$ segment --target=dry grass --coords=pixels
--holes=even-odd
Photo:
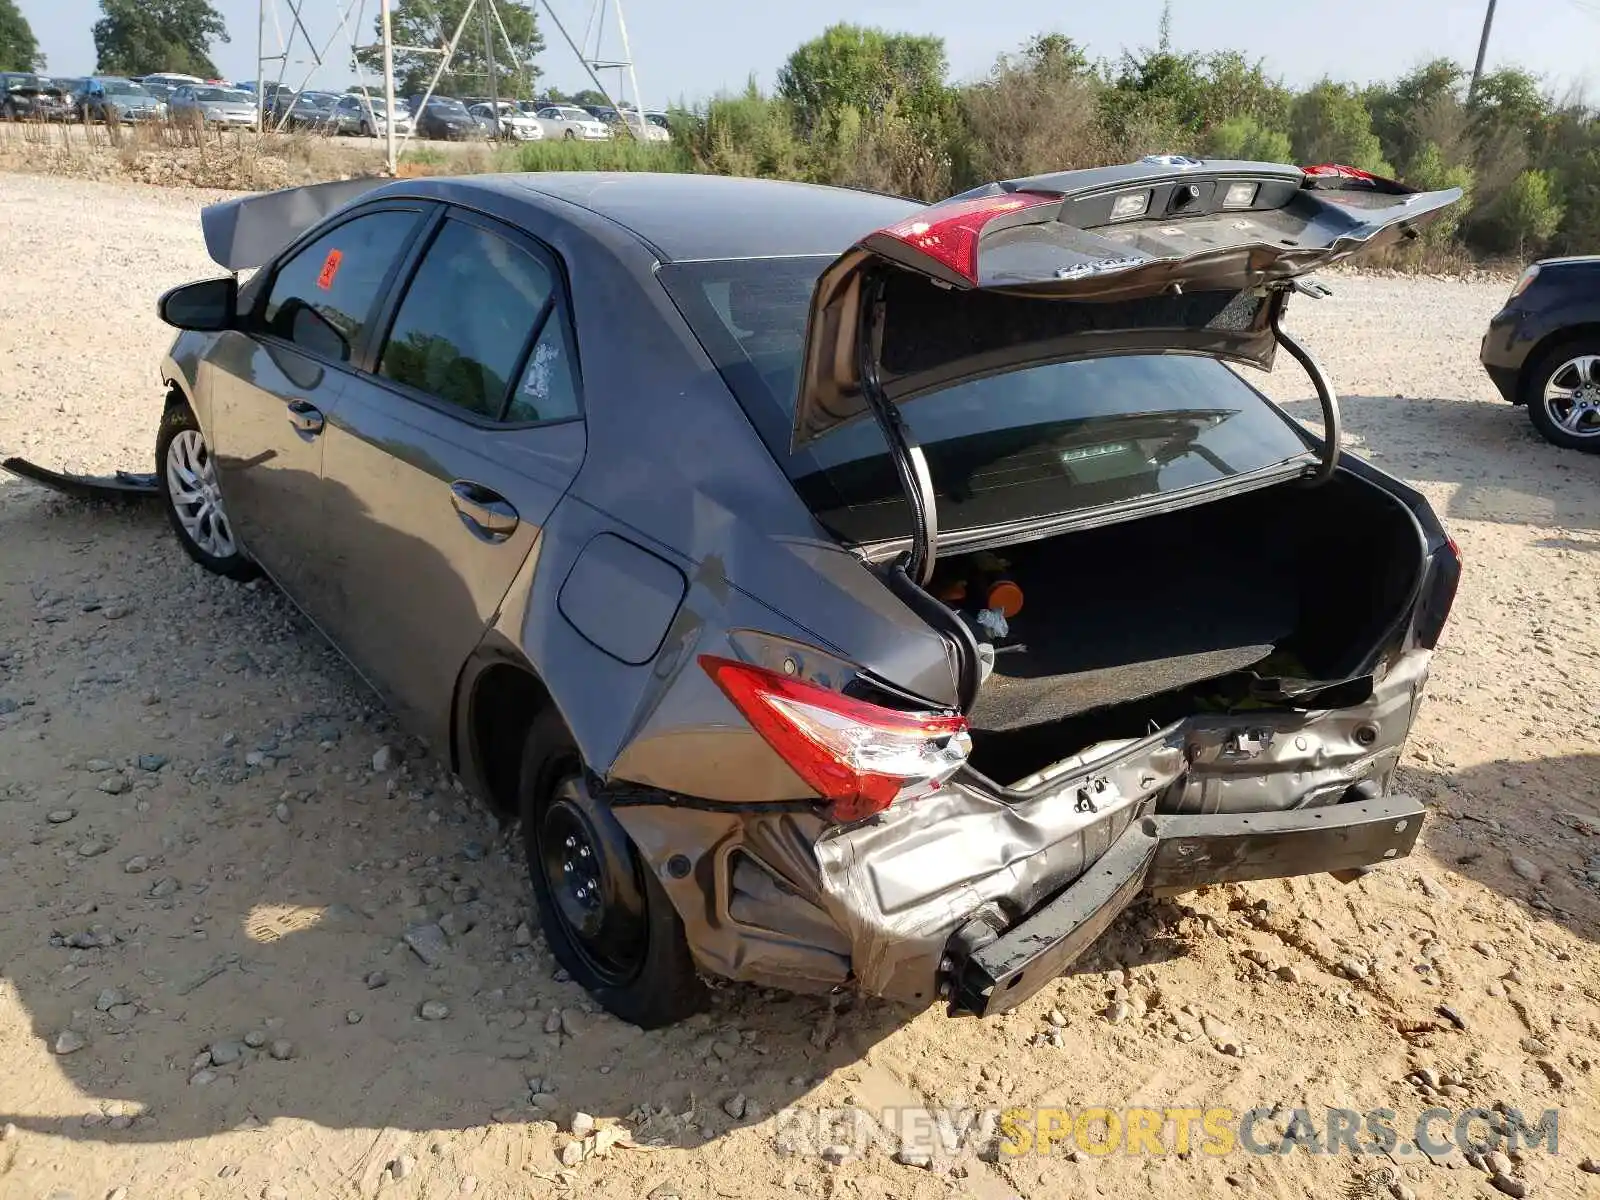
[[[189,123],[165,122],[124,125],[0,123],[0,169],[171,186],[190,186],[241,191],[263,190],[380,172],[383,166],[382,149],[376,144],[302,133],[257,135],[254,131],[204,129]]]

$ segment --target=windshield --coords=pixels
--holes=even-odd
[[[564,120],[584,122],[593,121],[594,117],[586,111],[574,108],[559,108],[555,110]]]
[[[15,75],[5,78],[5,85],[8,91],[36,91],[46,86],[46,82],[37,76],[25,75]]]
[[[240,104],[254,104],[254,97],[249,93],[243,91],[215,88],[194,89],[195,98],[202,102],[222,102]]]
[[[106,81],[103,86],[105,93],[114,96],[149,96],[151,95],[143,86],[127,81]]]
[[[434,98],[428,101],[427,107],[434,111],[462,115],[466,115],[466,108],[459,100],[447,98]]]
[[[1291,423],[1222,362],[1201,356],[1145,354],[1046,364],[962,382],[905,403],[903,415],[927,457],[937,493],[938,526],[944,532],[1081,511],[1194,488],[1277,465],[1307,454],[1307,444]],[[847,542],[858,544],[904,537],[912,521],[881,431],[870,418],[842,427],[797,453],[789,448],[811,290],[829,259],[806,258],[681,263],[664,265],[658,275],[778,462],[822,523]]]

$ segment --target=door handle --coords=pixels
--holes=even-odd
[[[492,490],[470,481],[459,480],[452,483],[450,488],[452,504],[462,521],[474,535],[492,542],[504,541],[516,530],[520,519],[516,509],[500,495]]]
[[[288,403],[287,408],[290,422],[297,431],[310,435],[317,435],[323,430],[325,423],[323,415],[314,405],[304,400],[293,400]]]

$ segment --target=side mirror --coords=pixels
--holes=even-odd
[[[205,280],[176,287],[163,294],[158,302],[158,314],[164,322],[179,329],[203,332],[221,331],[232,327],[236,317],[238,287],[237,278],[230,276]]]

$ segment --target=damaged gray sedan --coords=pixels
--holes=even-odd
[[[205,211],[207,246],[229,276],[174,289],[160,307],[177,328],[155,464],[175,531],[197,562],[238,579],[265,570],[483,800],[521,828],[543,928],[557,959],[619,1017],[648,1027],[679,1020],[704,1002],[703,974],[803,991],[845,990],[984,1016],[1012,1008],[1059,974],[1141,890],[1360,868],[1409,853],[1425,814],[1390,787],[1458,581],[1459,555],[1422,496],[1340,449],[1337,402],[1315,361],[1279,324],[1305,273],[1415,233],[1460,194],[1418,192],[1346,168],[1163,159],[994,184],[934,206],[856,191],[724,177],[560,174],[338,183],[231,201]],[[1279,345],[1307,370],[1323,406],[1323,434],[1309,433],[1243,380],[1231,365],[1269,366]]]

